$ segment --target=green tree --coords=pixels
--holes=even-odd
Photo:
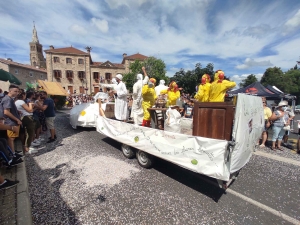
[[[157,86],[159,84],[159,80],[165,80],[166,83],[169,83],[169,79],[166,75],[166,66],[163,60],[155,58],[156,57],[149,57],[143,62],[143,66],[145,67],[147,73],[150,78],[155,78],[157,82]]]
[[[255,75],[251,74],[249,75],[248,75],[246,79],[243,79],[241,83],[239,85],[241,88],[246,87],[251,84],[258,81]]]
[[[123,80],[126,84],[127,89],[131,92],[134,84],[136,81],[136,75],[139,73],[143,74],[142,69],[143,65],[145,67],[147,74],[150,78],[155,78],[157,82],[156,86],[157,85],[159,84],[159,80],[163,80],[167,83],[169,82],[169,78],[166,75],[166,66],[164,62],[160,59],[158,59],[154,57],[148,57],[147,59],[143,61],[135,60],[135,62],[131,63],[130,67],[130,72],[126,74],[124,74],[123,79]]]
[[[272,67],[274,68],[270,68],[266,69],[260,82],[261,82],[261,84],[265,86],[269,84],[270,85],[275,86],[284,91],[285,87],[286,86],[283,78],[284,78],[284,74],[280,67]]]

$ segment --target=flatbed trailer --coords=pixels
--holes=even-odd
[[[126,158],[137,158],[139,165],[145,168],[151,168],[156,157],[160,158],[197,173],[213,178],[217,180],[220,188],[226,189],[237,176],[242,168],[249,162],[258,140],[262,133],[264,126],[264,117],[262,101],[260,97],[239,94],[237,99],[236,106],[232,103],[196,103],[194,109],[194,118],[192,121],[191,132],[183,129],[183,133],[176,133],[155,128],[155,117],[152,117],[152,128],[144,127],[129,123],[108,118],[102,115],[98,115],[96,119],[96,128],[98,132],[117,141],[122,143],[122,152]]]

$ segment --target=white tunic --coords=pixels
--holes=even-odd
[[[115,100],[115,116],[117,120],[127,120],[127,114],[128,116],[127,109],[128,111],[127,100],[127,90],[125,85],[121,80],[118,85],[117,85],[115,89],[117,94],[117,96]]]
[[[133,95],[132,93],[133,101],[131,113],[131,117],[133,118],[134,122],[134,124],[141,124],[143,119],[143,115],[144,115],[142,107],[142,90],[143,84],[142,77],[137,77],[138,81],[134,84],[133,89]]]
[[[158,97],[159,96],[161,91],[163,90],[167,90],[168,88],[169,87],[162,84],[159,85],[155,87],[156,96]]]

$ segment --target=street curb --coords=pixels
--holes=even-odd
[[[20,182],[17,187],[17,224],[21,224],[20,225],[24,224],[28,225],[32,225],[32,216],[30,199],[29,194],[27,176],[25,163],[25,159],[24,158],[24,162],[17,166],[17,178]],[[17,146],[16,150],[17,149],[22,149],[20,141],[18,140],[16,144]]]

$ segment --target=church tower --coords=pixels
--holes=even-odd
[[[31,66],[39,67],[42,68],[46,68],[46,61],[43,55],[43,47],[39,42],[36,29],[34,24],[32,37],[32,41],[29,43],[30,47],[30,60]]]

